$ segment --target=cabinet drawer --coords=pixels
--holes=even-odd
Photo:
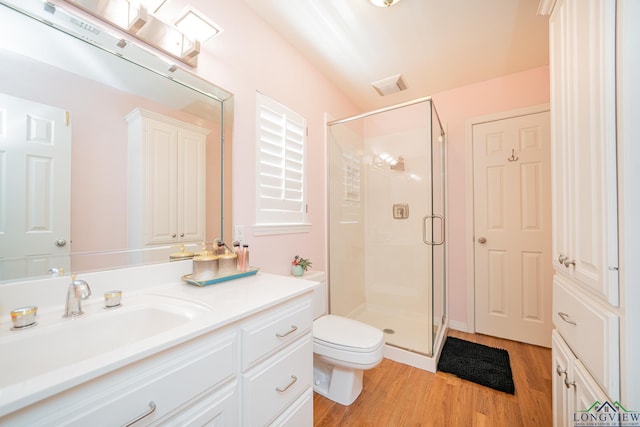
[[[618,316],[584,294],[577,288],[560,277],[554,276],[554,296],[553,322],[564,339],[575,354],[587,368],[591,374],[613,399],[619,399],[619,325]]]
[[[238,424],[237,418],[238,404],[237,388],[238,383],[234,380],[231,384],[226,385],[220,389],[216,389],[208,393],[192,402],[177,409],[171,414],[158,422],[151,425],[155,426],[169,427],[178,426],[182,427],[221,426],[234,426]]]
[[[154,402],[156,408],[134,425],[141,426],[154,422],[169,414],[176,408],[192,400],[201,394],[235,375],[235,367],[237,340],[234,332],[205,336],[137,362],[59,394],[3,418],[0,422],[12,425],[47,426],[54,425],[77,426],[106,426],[123,425],[150,410],[150,402]]]
[[[250,426],[264,425],[268,423],[282,412],[306,390],[310,388],[312,383],[313,359],[313,348],[311,334],[309,333],[272,358],[245,374],[242,379],[243,409],[243,425]]]
[[[245,324],[242,328],[242,366],[244,372],[260,360],[267,357],[274,352],[311,330],[313,317],[310,297],[303,298],[268,311],[268,313],[259,316]]]
[[[270,426],[291,427],[313,427],[313,391],[310,387],[286,411],[270,424]]]

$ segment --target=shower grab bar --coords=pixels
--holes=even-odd
[[[428,215],[423,218],[423,242],[428,245],[442,245],[445,241],[445,220],[443,215]],[[440,220],[441,228],[441,240],[437,242],[429,241],[427,238],[426,232],[427,226],[426,228],[426,223],[428,219],[434,220],[436,218]]]

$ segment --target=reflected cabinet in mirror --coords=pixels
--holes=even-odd
[[[230,165],[233,98],[231,94],[189,72],[73,8],[35,0],[0,0],[0,203],[0,282],[14,281],[29,277],[85,272],[149,262],[164,262],[183,245],[194,252],[201,249],[203,243],[230,236]]]

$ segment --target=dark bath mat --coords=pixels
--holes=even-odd
[[[511,394],[515,391],[510,364],[509,354],[506,350],[491,347],[447,336],[438,364],[438,370],[452,374],[462,379],[470,381],[501,391]]]

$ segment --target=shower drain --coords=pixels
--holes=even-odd
[[[395,330],[394,329],[386,328],[384,330],[383,328],[383,333],[388,334],[395,334]]]

